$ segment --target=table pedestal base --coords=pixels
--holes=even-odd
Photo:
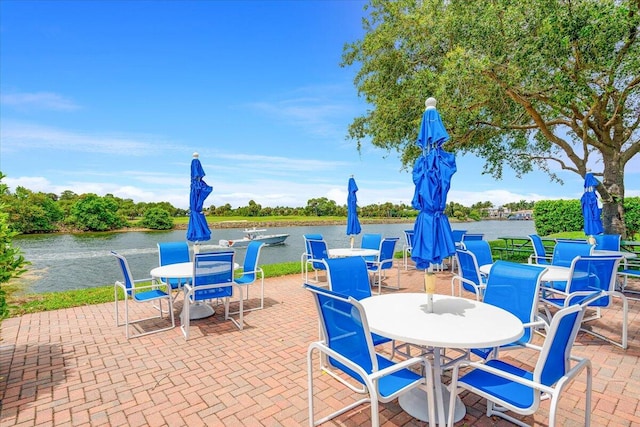
[[[418,388],[415,388],[399,397],[399,405],[409,414],[415,418],[428,423],[429,419],[428,411],[429,411],[427,395],[426,391]],[[461,399],[457,396],[456,401],[454,415],[454,422],[460,421],[466,415],[466,408]],[[446,386],[442,385],[442,393],[445,413],[444,416],[447,422],[448,417],[450,393]],[[436,424],[438,421],[438,416],[437,401],[436,404],[436,413],[435,411]]]
[[[212,306],[206,303],[197,302],[190,307],[189,308],[189,319],[192,320],[202,319],[214,315],[215,311]]]

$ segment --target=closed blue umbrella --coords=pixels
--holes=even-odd
[[[347,216],[347,223],[346,234],[351,236],[351,247],[353,247],[353,236],[359,234],[361,231],[361,226],[358,218],[357,209],[357,198],[356,193],[358,190],[355,180],[352,176],[348,182]]]
[[[205,174],[201,164],[198,158],[198,153],[194,153],[191,165],[190,209],[190,214],[187,232],[187,240],[194,242],[206,241],[210,239],[211,233],[204,215],[202,211],[205,200],[212,191],[212,187],[206,184],[203,178]]]
[[[428,269],[431,264],[440,264],[445,259],[455,253],[455,246],[449,221],[445,213],[447,195],[450,188],[451,178],[456,171],[455,156],[443,150],[442,145],[448,140],[449,136],[435,107],[435,99],[429,98],[426,103],[427,107],[424,113],[417,143],[423,149],[423,154],[416,160],[413,171],[413,181],[415,185],[415,189],[412,206],[419,211],[414,226],[414,237],[411,255],[418,269]]]
[[[601,219],[601,209],[598,207],[597,196],[594,189],[601,183],[594,177],[592,173],[588,173],[585,175],[584,192],[581,198],[581,204],[584,221],[584,231],[586,236],[591,236],[603,233],[604,231],[603,225]]]

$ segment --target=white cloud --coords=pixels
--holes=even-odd
[[[18,93],[4,94],[0,95],[0,104],[20,109],[40,109],[62,111],[71,111],[79,109],[81,107],[73,101],[60,95],[49,92],[38,92],[34,93]]]
[[[159,150],[176,149],[185,149],[174,145],[160,142],[161,138],[150,135],[127,135],[88,133],[76,131],[68,131],[46,126],[9,120],[4,120],[0,132],[0,136],[3,146],[3,150],[12,151],[27,148],[31,149],[36,148],[107,154],[120,153],[132,156],[147,156],[155,153]]]

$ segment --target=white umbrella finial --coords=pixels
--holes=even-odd
[[[435,98],[431,97],[430,97],[425,100],[425,109],[436,108],[436,106],[437,102]]]
[[[193,158],[196,159],[199,157],[199,153],[198,152],[194,152],[193,154]]]

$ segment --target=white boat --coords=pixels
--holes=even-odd
[[[270,234],[272,235],[263,234],[267,230],[254,228],[250,229],[244,229],[245,234],[243,238],[231,240],[219,240],[219,245],[225,247],[240,248],[248,246],[249,243],[253,241],[260,241],[269,246],[283,244],[290,234]]]

